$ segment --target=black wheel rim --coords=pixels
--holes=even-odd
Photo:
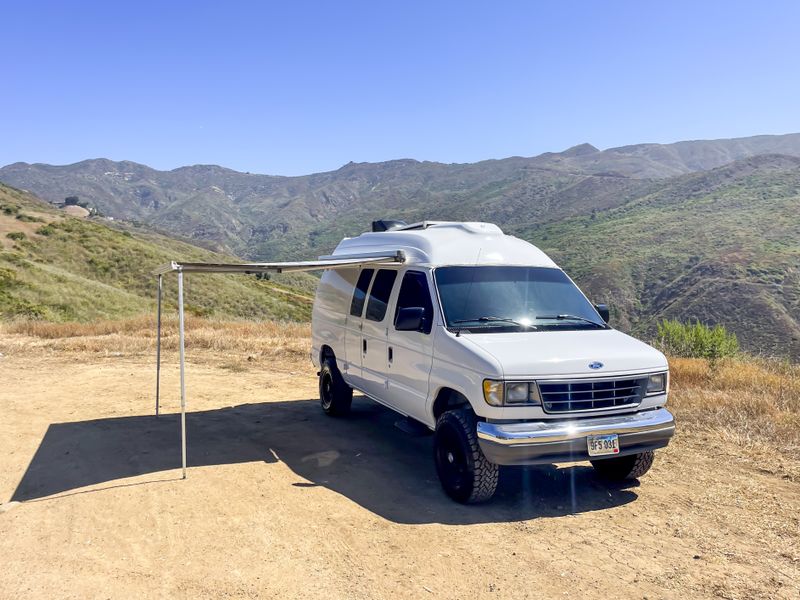
[[[332,378],[330,373],[323,373],[320,380],[320,396],[322,405],[325,410],[330,408],[332,401]]]
[[[440,477],[446,490],[455,493],[464,491],[469,481],[469,469],[461,440],[456,432],[449,426],[444,426],[439,430],[436,451],[436,459]]]

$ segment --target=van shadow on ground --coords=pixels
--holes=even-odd
[[[599,510],[632,502],[638,495],[628,487],[611,486],[595,477],[591,466],[519,468],[504,470],[496,498],[489,504],[465,507],[451,502],[441,491],[432,461],[432,436],[411,437],[395,428],[396,414],[365,399],[356,398],[351,416],[339,420],[323,415],[316,400],[307,400],[249,404],[187,414],[188,462],[190,467],[256,462],[283,462],[299,476],[296,487],[325,486],[378,515],[397,523],[436,523],[459,524],[523,520]],[[178,415],[171,414],[159,416],[136,416],[51,424],[11,500],[25,501],[77,490],[86,486],[179,468]]]

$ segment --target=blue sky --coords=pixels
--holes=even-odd
[[[349,161],[379,161],[397,158],[460,162],[561,150],[584,141],[603,148],[627,144],[800,131],[800,3],[794,2],[431,2],[143,2],[29,2],[5,2],[1,8],[0,165],[20,161],[62,164],[95,157],[135,160],[164,170],[187,164],[214,163],[244,171],[290,175],[335,169]]]

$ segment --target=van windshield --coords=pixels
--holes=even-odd
[[[562,270],[554,268],[515,266],[454,266],[437,268],[434,275],[448,329],[463,331],[487,332],[500,331],[535,331],[560,329],[598,329],[607,327],[597,312]]]

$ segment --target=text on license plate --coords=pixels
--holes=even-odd
[[[587,436],[588,455],[592,456],[598,456],[615,454],[619,454],[619,440],[617,434],[609,434],[607,435],[603,435]]]

